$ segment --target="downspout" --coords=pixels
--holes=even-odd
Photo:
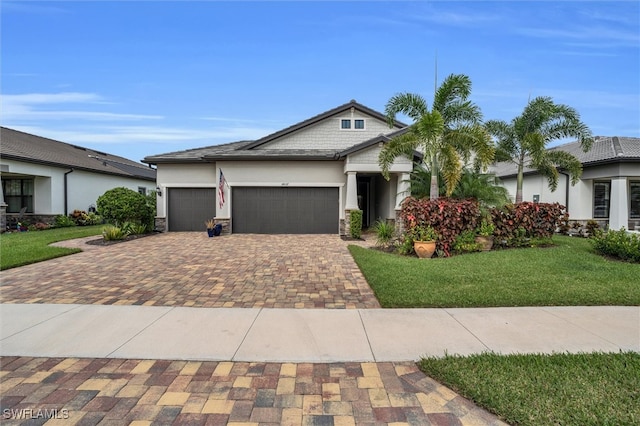
[[[74,170],[72,167],[70,170],[64,173],[64,212],[65,216],[68,216],[68,174],[72,173]]]

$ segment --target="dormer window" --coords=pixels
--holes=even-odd
[[[365,128],[365,120],[363,119],[341,119],[340,124],[340,128],[343,130],[364,130]]]

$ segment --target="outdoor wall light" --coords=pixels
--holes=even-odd
[[[157,186],[156,189],[157,195],[161,197],[162,195],[162,191],[160,186]]]

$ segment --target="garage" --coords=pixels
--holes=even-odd
[[[283,234],[337,234],[339,230],[339,189],[335,187],[233,187],[232,192],[232,233]]]
[[[216,211],[216,188],[168,188],[168,230],[177,232],[184,231],[202,231],[206,228],[204,224],[205,220],[214,218]]]

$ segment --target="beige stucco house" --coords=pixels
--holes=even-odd
[[[159,189],[157,228],[168,231],[201,231],[204,227],[204,220],[214,218],[225,226],[225,233],[316,233],[343,234],[349,230],[349,211],[359,209],[363,211],[364,226],[369,226],[379,219],[395,221],[401,200],[406,196],[407,180],[412,169],[414,158],[399,157],[391,167],[391,178],[388,182],[381,175],[378,160],[380,150],[393,134],[407,127],[398,121],[390,129],[384,115],[356,102],[352,101],[257,140],[236,142],[146,157],[143,161],[157,166],[157,181]]]
[[[595,137],[592,148],[587,152],[583,152],[577,141],[552,148],[569,152],[581,161],[583,168],[581,179],[575,186],[570,185],[570,176],[561,170],[557,189],[554,193],[549,189],[547,180],[533,169],[525,168],[523,187],[523,201],[557,202],[567,207],[571,220],[582,222],[593,219],[612,229],[640,230],[640,138],[626,137]],[[514,163],[503,162],[496,165],[493,170],[514,197],[516,190],[516,167]]]

